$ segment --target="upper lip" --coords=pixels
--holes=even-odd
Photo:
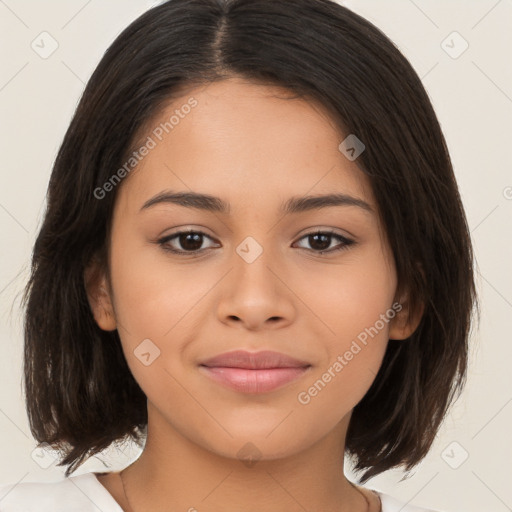
[[[290,368],[308,367],[310,364],[304,361],[292,357],[285,354],[269,350],[257,352],[250,352],[242,350],[233,351],[221,354],[206,360],[201,363],[202,366],[213,367],[226,367],[248,369]]]

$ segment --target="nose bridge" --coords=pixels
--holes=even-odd
[[[271,228],[276,220],[272,218],[272,214],[267,207],[266,211],[256,206],[257,201],[254,197],[247,196],[241,204],[237,204],[236,209],[236,223],[234,227],[235,244],[234,249],[237,256],[247,265],[252,265],[257,262],[258,269],[265,267],[264,263],[269,264],[269,255],[274,253],[276,247],[273,246],[276,230]]]
[[[238,284],[242,284],[246,281],[252,285],[263,286],[265,288],[274,288],[275,275],[269,268],[280,266],[276,257],[276,253],[275,249],[271,247],[271,236],[259,236],[257,240],[256,236],[248,235],[235,248],[236,257],[234,258],[235,274],[235,279]]]

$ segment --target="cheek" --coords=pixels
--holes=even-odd
[[[385,257],[380,250],[372,250],[368,249],[348,258],[341,264],[335,266],[320,268],[316,271],[309,272],[308,283],[314,283],[315,287],[303,288],[303,292],[313,311],[318,312],[318,318],[323,321],[329,342],[335,345],[356,337],[359,333],[372,326],[392,305],[396,289],[396,276],[394,266],[389,264],[389,257]],[[388,323],[384,330],[387,335]]]
[[[318,293],[309,293],[307,302],[312,311],[318,312],[318,318],[311,317],[318,338],[322,339],[321,346],[324,351],[324,356],[315,373],[309,381],[309,387],[304,389],[303,398],[299,402],[312,405],[333,414],[333,422],[339,410],[350,410],[361,400],[371,385],[379,369],[387,347],[390,322],[395,315],[395,311],[392,307],[396,286],[396,279],[394,267],[388,264],[389,259],[383,258],[377,250],[375,256],[371,253],[367,256],[338,267],[327,275],[321,273],[311,276]]]
[[[111,265],[112,283],[115,293],[115,309],[116,317],[126,332],[140,338],[160,338],[173,329],[182,326],[180,319],[185,317],[199,300],[205,295],[212,284],[212,279],[202,279],[192,266],[172,264],[157,247],[148,247],[149,242],[142,242],[136,239],[130,240],[130,233],[120,233],[112,244]]]
[[[214,283],[212,276],[197,277],[190,266],[179,267],[166,262],[165,256],[159,255],[158,251],[141,246],[139,241],[130,241],[129,233],[120,233],[112,245],[111,262],[111,273],[112,285],[115,292],[114,301],[116,319],[124,353],[131,372],[147,396],[164,403],[171,402],[176,406],[186,406],[187,400],[178,384],[171,376],[181,374],[182,353],[186,346],[191,332],[195,332],[197,320],[193,314],[197,305]]]

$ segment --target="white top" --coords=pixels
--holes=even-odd
[[[0,484],[0,512],[123,512],[123,510],[92,472],[79,475],[68,477],[55,482],[34,483],[30,482],[23,482],[16,484]],[[382,504],[382,512],[437,512],[402,503],[385,493],[374,490],[380,497]]]

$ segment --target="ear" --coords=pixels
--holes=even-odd
[[[112,301],[112,296],[109,284],[104,271],[100,267],[99,261],[95,258],[87,267],[84,272],[84,283],[90,307],[96,322],[101,329],[107,331],[111,331],[115,330],[117,326]]]
[[[422,303],[418,304],[414,312],[411,308],[410,302],[407,293],[394,302],[393,308],[396,313],[390,322],[389,335],[389,339],[400,340],[404,340],[410,337],[417,328],[423,316],[424,310],[424,304]]]

